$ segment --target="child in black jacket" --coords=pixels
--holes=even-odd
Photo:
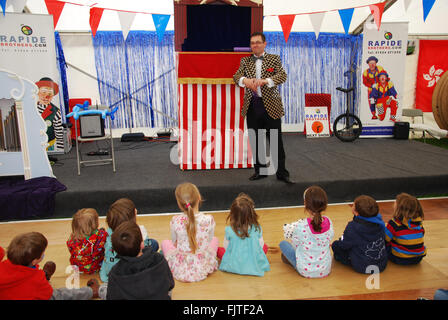
[[[363,273],[382,272],[386,267],[388,259],[385,244],[385,225],[383,221],[376,201],[370,196],[363,195],[356,198],[352,207],[353,219],[346,227],[344,232],[340,239],[333,242],[332,247],[334,255],[334,259],[344,264],[352,266],[356,272]]]
[[[119,256],[121,260],[110,270],[106,298],[108,300],[135,300],[139,299],[164,300],[171,300],[171,291],[174,287],[174,279],[168,264],[163,255],[152,250],[151,247],[144,247],[143,240],[139,226],[134,221],[128,221],[120,224],[114,231],[112,235],[112,246],[114,250]]]

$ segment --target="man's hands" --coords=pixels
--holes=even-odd
[[[245,78],[243,81],[244,85],[248,88],[255,92],[257,91],[257,88],[262,86],[268,84],[268,81],[265,79],[246,78]]]

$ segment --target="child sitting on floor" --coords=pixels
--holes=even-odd
[[[377,202],[372,197],[365,195],[361,195],[355,199],[352,208],[352,212],[354,216],[353,220],[347,224],[343,234],[340,239],[333,242],[332,247],[335,260],[347,265],[352,266],[355,271],[361,273],[381,272],[387,267],[387,255],[385,245],[385,225],[382,219]]]
[[[121,300],[125,299],[130,300],[143,299],[166,300],[171,299],[171,292],[175,284],[173,277],[167,262],[163,255],[153,250],[149,247],[144,246],[143,238],[139,226],[133,221],[128,221],[122,223],[117,227],[112,235],[112,245],[114,249],[120,257],[118,263],[114,265],[109,274],[109,281],[107,284],[107,291],[106,298],[109,300]]]
[[[331,271],[332,258],[330,248],[330,242],[334,235],[333,226],[331,221],[328,217],[321,214],[326,210],[328,202],[326,192],[318,186],[311,186],[304,191],[304,203],[305,211],[309,217],[305,219],[301,219],[297,221],[283,226],[285,239],[290,239],[292,244],[285,240],[280,242],[279,246],[282,253],[282,258],[283,262],[290,264],[297,270],[299,274],[307,278],[320,278],[328,276]]]
[[[44,265],[43,269],[39,269],[39,264],[43,259],[48,243],[47,239],[40,232],[31,232],[22,234],[13,238],[7,249],[7,260],[1,261],[5,252],[0,246],[0,300],[84,300],[98,297],[98,290],[99,286],[96,280],[91,279],[87,287],[76,289],[69,289],[65,288],[53,289],[49,282],[56,269],[54,262],[49,261]]]
[[[255,211],[254,202],[247,194],[241,193],[233,202],[230,209],[230,213],[227,218],[227,222],[230,222],[230,226],[226,226],[225,230],[224,247],[218,248],[218,258],[222,259],[219,268],[222,272],[223,271],[246,275],[264,276],[264,272],[271,270],[266,254],[268,247],[264,242],[262,235],[262,229],[258,221],[258,216]]]
[[[119,260],[114,250],[113,250],[111,238],[114,230],[122,223],[128,221],[132,221],[136,222],[137,210],[133,201],[127,198],[121,198],[114,202],[109,208],[106,218],[106,222],[109,227],[107,230],[108,235],[106,241],[104,249],[105,254],[100,273],[101,281],[106,282],[108,281],[108,275],[111,269]],[[144,241],[145,247],[150,247],[155,252],[157,252],[159,248],[159,244],[156,240],[148,238],[148,234],[144,225],[139,225]]]
[[[394,205],[394,213],[393,217],[388,223],[386,229],[386,247],[389,258],[393,263],[404,265],[418,264],[426,254],[426,248],[424,245],[424,235],[425,231],[422,224],[424,217],[423,210],[418,199],[413,196],[406,193],[400,193],[396,198]]]
[[[216,256],[219,243],[218,239],[214,236],[215,222],[212,215],[206,215],[199,212],[199,207],[202,200],[198,189],[194,184],[188,183],[184,183],[177,186],[175,193],[178,206],[183,213],[179,215],[174,216],[170,222],[171,240],[164,240],[161,245],[163,253],[169,265],[175,279],[185,282],[192,282],[204,280],[211,273],[217,270],[218,265]]]
[[[99,224],[98,219],[99,219],[97,211],[91,208],[85,208],[77,211],[73,217],[72,222],[72,233],[66,243],[70,253],[70,264],[78,267],[80,272],[91,274],[99,270],[104,258],[104,247],[107,237],[107,233],[104,228],[98,229]]]

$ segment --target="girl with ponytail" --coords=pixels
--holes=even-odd
[[[215,222],[212,215],[206,215],[199,212],[199,208],[202,200],[199,190],[194,184],[188,183],[184,183],[176,186],[175,195],[178,206],[182,213],[173,217],[170,223],[171,240],[164,240],[161,245],[164,256],[167,260],[174,277],[177,281],[190,282],[201,281],[217,269],[218,265],[216,256],[219,243],[218,239],[214,236]]]
[[[309,278],[321,278],[326,276],[331,272],[332,257],[330,249],[330,243],[334,235],[333,225],[330,219],[322,214],[326,209],[328,202],[326,193],[320,186],[311,186],[305,190],[303,195],[304,199],[304,210],[308,217],[283,226],[285,240],[279,244],[282,253],[281,257],[284,263],[290,264],[297,270],[300,275]]]

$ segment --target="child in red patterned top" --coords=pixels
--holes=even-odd
[[[98,229],[98,215],[97,210],[90,208],[79,209],[75,214],[72,221],[72,233],[67,242],[67,246],[70,252],[70,261],[71,265],[76,265],[79,269],[79,271],[88,274],[92,274],[100,269],[104,258],[104,246],[108,235],[104,228]]]

